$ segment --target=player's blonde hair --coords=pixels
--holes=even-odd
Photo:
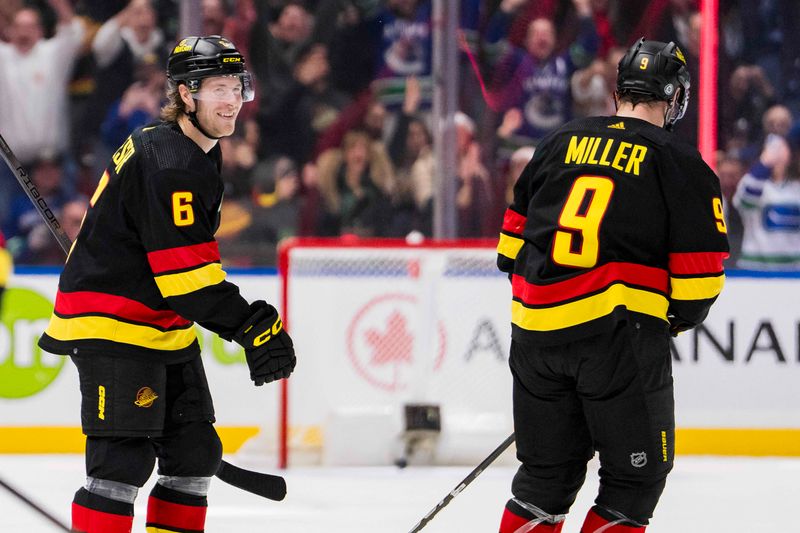
[[[177,84],[169,82],[167,88],[166,101],[165,105],[161,108],[160,117],[163,121],[176,123],[180,116],[186,114],[186,107],[180,95]]]

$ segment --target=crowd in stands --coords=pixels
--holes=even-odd
[[[235,135],[221,140],[224,162],[225,198],[218,238],[223,256],[231,265],[274,265],[276,243],[287,236],[355,236],[403,237],[412,232],[432,236],[433,200],[437,187],[432,130],[433,0],[201,0],[202,34],[224,34],[243,52],[256,81],[256,100],[243,107]],[[514,182],[541,139],[553,129],[576,117],[614,113],[612,94],[618,59],[637,37],[677,42],[686,55],[695,87],[698,79],[701,17],[697,0],[460,0],[457,153],[456,195],[458,237],[495,237]],[[164,64],[179,31],[180,0],[4,0],[0,6],[0,130],[68,231],[75,232],[105,164],[132,129],[158,119],[166,82]],[[720,0],[718,155],[714,163],[720,176],[733,253],[728,265],[754,269],[800,269],[800,42],[791,37],[800,24],[800,1]],[[0,169],[0,227],[18,264],[59,264],[61,255],[7,168]],[[685,118],[675,128],[680,141],[697,144],[698,100],[695,91]]]

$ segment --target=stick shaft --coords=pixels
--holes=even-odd
[[[31,500],[26,496],[0,478],[0,486],[4,487],[9,492],[23,502],[53,524],[63,531],[70,532],[72,530],[59,520],[47,511]]]
[[[28,174],[22,166],[4,139],[0,134],[0,154],[32,203],[36,208],[49,229],[61,247],[65,254],[68,254],[71,246],[70,238],[67,236],[52,210],[48,206],[46,201],[41,195]]]
[[[446,506],[473,481],[500,455],[515,441],[515,434],[513,433],[508,437],[488,456],[474,469],[451,491],[432,509],[427,513],[409,533],[417,533],[426,526],[435,516],[440,511]]]

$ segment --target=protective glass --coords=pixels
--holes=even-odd
[[[248,73],[226,76],[226,78],[237,79],[242,83],[227,83],[223,84],[215,83],[211,84],[207,82],[200,84],[199,88],[192,92],[192,97],[197,100],[201,100],[213,102],[248,102],[253,100],[255,92],[253,86],[252,76]]]

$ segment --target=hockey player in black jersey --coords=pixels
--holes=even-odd
[[[226,278],[215,239],[222,196],[220,138],[232,134],[242,103],[253,99],[253,88],[243,57],[231,42],[219,36],[183,38],[173,49],[168,60],[169,89],[161,123],[135,130],[114,154],[99,183],[59,281],[53,317],[39,343],[46,351],[70,356],[78,368],[82,398],[81,419],[86,439],[86,485],[76,493],[72,508],[73,530],[86,533],[126,533],[132,529],[134,499],[158,462],[159,478],[147,501],[147,531],[203,531],[209,482],[221,463],[222,446],[213,425],[214,411],[193,322],[243,345],[252,380],[258,385],[289,376],[295,365],[293,345],[275,308],[262,300],[249,304]]]
[[[701,324],[722,289],[728,246],[718,179],[696,151],[669,133],[673,124],[682,117],[689,97],[690,80],[683,53],[675,44],[640,39],[619,62],[616,92],[617,116],[574,120],[550,134],[539,146],[515,186],[513,202],[506,213],[498,246],[498,267],[509,275],[512,286],[512,343],[510,353],[517,455],[522,464],[512,482],[512,492],[501,521],[500,532],[558,533],[585,478],[587,461],[598,451],[601,466],[599,493],[583,524],[582,533],[644,533],[664,487],[674,456],[674,407],[669,336]]]

